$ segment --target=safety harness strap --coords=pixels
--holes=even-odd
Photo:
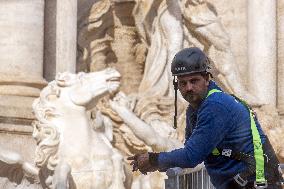
[[[211,89],[208,93],[206,97],[207,98],[212,94],[218,92],[223,92],[221,90],[215,89]]]
[[[254,156],[256,164],[256,184],[266,182],[264,174],[264,155],[261,141],[260,136],[255,123],[253,115],[251,110],[250,110],[251,128],[253,140],[254,150]]]
[[[245,179],[251,176],[255,173],[255,167],[256,165],[255,160],[253,155],[247,154],[242,152],[234,151],[230,150],[232,149],[228,149],[214,148],[216,154],[218,152],[217,156],[218,155],[223,156],[232,159],[245,162],[247,166],[246,170],[234,176],[235,181],[241,186],[245,186],[248,181]],[[264,158],[264,162],[266,169],[266,171],[270,174],[267,174],[267,182],[261,183],[265,185],[269,183],[273,184],[278,183],[280,185],[284,183],[284,179],[282,178],[282,174],[278,159],[277,158],[268,138],[267,138],[265,143],[263,146],[263,151],[265,151]]]
[[[264,156],[263,149],[259,133],[257,129],[256,124],[254,119],[254,115],[252,111],[249,107],[246,102],[234,96],[237,100],[241,102],[248,110],[250,114],[250,122],[252,135],[254,148],[255,169],[256,177],[256,186],[265,184],[266,183],[267,183],[265,178],[264,171]],[[222,92],[222,91],[217,89],[213,89],[209,91],[206,97],[206,98],[210,96],[212,94],[218,92]],[[215,148],[212,152],[213,155],[218,155],[218,149]]]
[[[256,185],[260,184],[261,185],[267,182],[265,178],[264,167],[264,155],[262,143],[260,137],[254,118],[255,117],[253,112],[246,102],[243,100],[239,98],[234,95],[231,95],[240,102],[246,107],[250,114],[251,129],[252,133],[254,149],[255,168],[256,178]]]

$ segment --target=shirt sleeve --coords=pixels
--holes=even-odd
[[[202,162],[224,138],[229,131],[231,126],[230,123],[231,116],[229,111],[223,105],[216,102],[210,102],[206,101],[200,108],[199,113],[197,119],[197,125],[193,132],[191,136],[186,142],[184,148],[177,149],[169,152],[160,152],[158,159],[158,164],[160,169],[163,170],[174,167],[188,168],[192,168]]]

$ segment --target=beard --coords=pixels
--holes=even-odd
[[[187,93],[183,95],[183,98],[188,102],[194,107],[198,107],[205,98],[206,96],[206,92],[198,94],[192,93]]]

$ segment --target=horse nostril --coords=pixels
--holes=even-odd
[[[107,74],[111,73],[115,70],[113,68],[109,67],[107,68],[105,69],[107,70],[105,70]]]

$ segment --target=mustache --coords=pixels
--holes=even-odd
[[[186,100],[190,100],[193,99],[194,95],[195,96],[197,95],[194,93],[186,93],[184,96],[184,97]]]
[[[205,98],[207,93],[202,94],[191,92],[187,92],[189,93],[186,93],[183,97],[188,100],[190,100],[194,98],[195,97]]]
[[[184,95],[188,97],[189,97],[197,95],[198,94],[191,92],[189,92]]]

